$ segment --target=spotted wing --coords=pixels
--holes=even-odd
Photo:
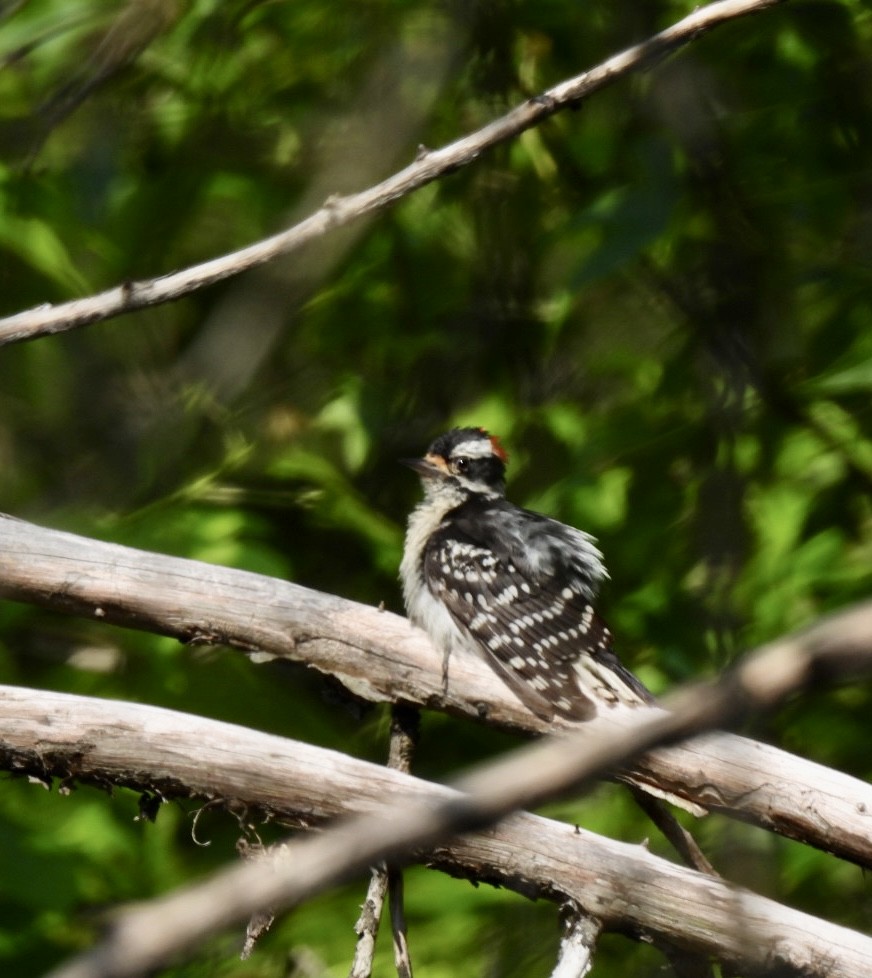
[[[452,533],[434,537],[424,554],[424,572],[431,591],[442,601],[459,628],[471,637],[492,666],[532,711],[548,719],[555,715],[579,721],[595,715],[597,702],[645,702],[651,698],[646,689],[623,667],[611,649],[611,633],[590,604],[588,588],[570,578],[535,578],[508,555],[502,555],[459,533],[455,526]]]

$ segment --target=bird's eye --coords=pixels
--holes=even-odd
[[[469,465],[469,459],[464,456],[456,458],[453,462],[453,469],[458,474],[463,474],[468,471]]]

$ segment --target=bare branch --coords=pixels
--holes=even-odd
[[[410,773],[420,734],[420,715],[417,709],[401,704],[395,704],[392,708],[390,744],[388,766],[403,773]],[[398,978],[412,978],[412,967],[408,940],[404,898],[404,881],[401,869],[395,866],[387,866],[386,879],[388,889],[395,965]]]
[[[399,976],[412,975],[409,953],[403,904],[403,883],[401,871],[381,865],[372,869],[366,896],[355,928],[358,938],[349,978],[367,978],[371,975],[376,942],[385,897],[390,888],[390,908],[395,962]],[[392,707],[391,728],[388,767],[409,774],[419,734],[419,715],[417,710],[398,703]]]
[[[100,978],[139,974],[264,906],[289,907],[379,861],[430,850],[426,861],[534,895],[572,901],[607,927],[630,928],[754,971],[780,967],[783,973],[834,977],[867,975],[872,946],[869,938],[790,910],[748,892],[656,858],[642,848],[602,839],[581,830],[527,814],[515,815],[489,831],[474,831],[521,805],[535,804],[599,775],[629,753],[740,713],[746,705],[770,706],[799,680],[813,678],[814,669],[783,669],[788,642],[768,649],[718,684],[684,691],[669,701],[675,712],[639,711],[620,738],[606,731],[538,742],[463,778],[452,788],[430,785],[393,770],[248,730],[136,705],[88,701],[83,698],[9,688],[3,692],[2,739],[11,755],[15,741],[29,742],[28,763],[34,763],[34,742],[44,764],[57,764],[65,740],[67,757],[82,770],[96,770],[149,753],[144,771],[153,770],[158,782],[182,783],[188,771],[208,769],[211,780],[228,775],[228,797],[246,797],[285,811],[293,799],[311,813],[360,813],[323,833],[287,844],[281,857],[235,865],[208,881],[121,914],[105,943],[57,972],[55,978]],[[812,663],[833,654],[855,656],[858,617],[849,615],[789,642],[796,657]],[[175,761],[157,778],[152,750]],[[238,779],[257,790],[257,796],[232,793]],[[782,673],[779,684],[757,682],[762,674]],[[839,647],[834,636],[840,631],[850,637]],[[220,745],[206,758],[206,745]]]
[[[358,919],[355,925],[355,931],[358,937],[351,968],[349,972],[349,978],[371,978],[376,943],[387,887],[387,871],[383,866],[372,870],[366,896]]]
[[[564,932],[561,939],[558,961],[550,978],[584,978],[591,970],[594,949],[602,928],[599,922],[574,908],[566,907],[564,911]]]
[[[407,934],[407,928],[405,916],[404,889],[404,881],[402,873],[397,867],[392,866],[387,869],[394,956],[395,965],[398,978],[412,978],[413,974]]]
[[[41,528],[9,517],[0,517],[0,595],[118,624],[174,636],[183,641],[221,643],[305,662],[319,671],[333,675],[355,692],[370,701],[401,701],[483,719],[495,724],[532,733],[547,732],[546,725],[527,711],[485,664],[472,657],[454,657],[447,693],[442,691],[441,658],[423,634],[398,616],[267,577],[198,562],[158,555]],[[869,830],[872,788],[866,783],[766,745],[724,733],[695,738],[679,747],[648,752],[634,763],[633,774],[639,780],[867,866],[872,864],[872,834]],[[585,724],[585,731],[618,736],[633,719],[633,713],[610,711]],[[872,609],[862,605],[857,611],[858,643],[869,634]]]
[[[672,845],[678,854],[687,865],[701,872],[714,876],[718,875],[690,832],[684,828],[664,802],[631,784],[631,789],[634,799],[641,809]]]
[[[485,127],[435,151],[422,149],[413,163],[387,179],[359,193],[329,198],[320,209],[293,227],[237,251],[159,278],[125,283],[94,296],[56,305],[46,304],[0,320],[0,346],[65,331],[136,310],[174,300],[299,249],[335,229],[343,227],[365,215],[383,209],[425,185],[477,159],[486,150],[511,139],[563,109],[574,106],[594,92],[631,73],[653,65],[670,52],[722,24],[771,7],[785,0],[721,0],[696,10],[671,27],[649,39],[607,59],[598,66],[562,82],[522,104]]]

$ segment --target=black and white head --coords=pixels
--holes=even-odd
[[[420,475],[426,497],[441,496],[456,496],[461,499],[475,494],[487,498],[505,496],[505,470],[509,458],[496,436],[492,436],[484,428],[466,427],[453,429],[434,440],[423,458],[404,461]]]

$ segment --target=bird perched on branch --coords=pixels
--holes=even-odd
[[[421,478],[425,497],[410,516],[400,573],[407,612],[412,622],[425,630],[444,657],[446,674],[449,654],[470,651],[480,654],[529,709],[544,719],[589,720],[602,705],[650,703],[653,696],[621,663],[612,650],[610,631],[593,607],[598,588],[607,573],[593,538],[584,532],[512,504],[505,497],[505,473],[508,457],[499,440],[480,427],[456,428],[434,440],[423,458],[404,460]]]

